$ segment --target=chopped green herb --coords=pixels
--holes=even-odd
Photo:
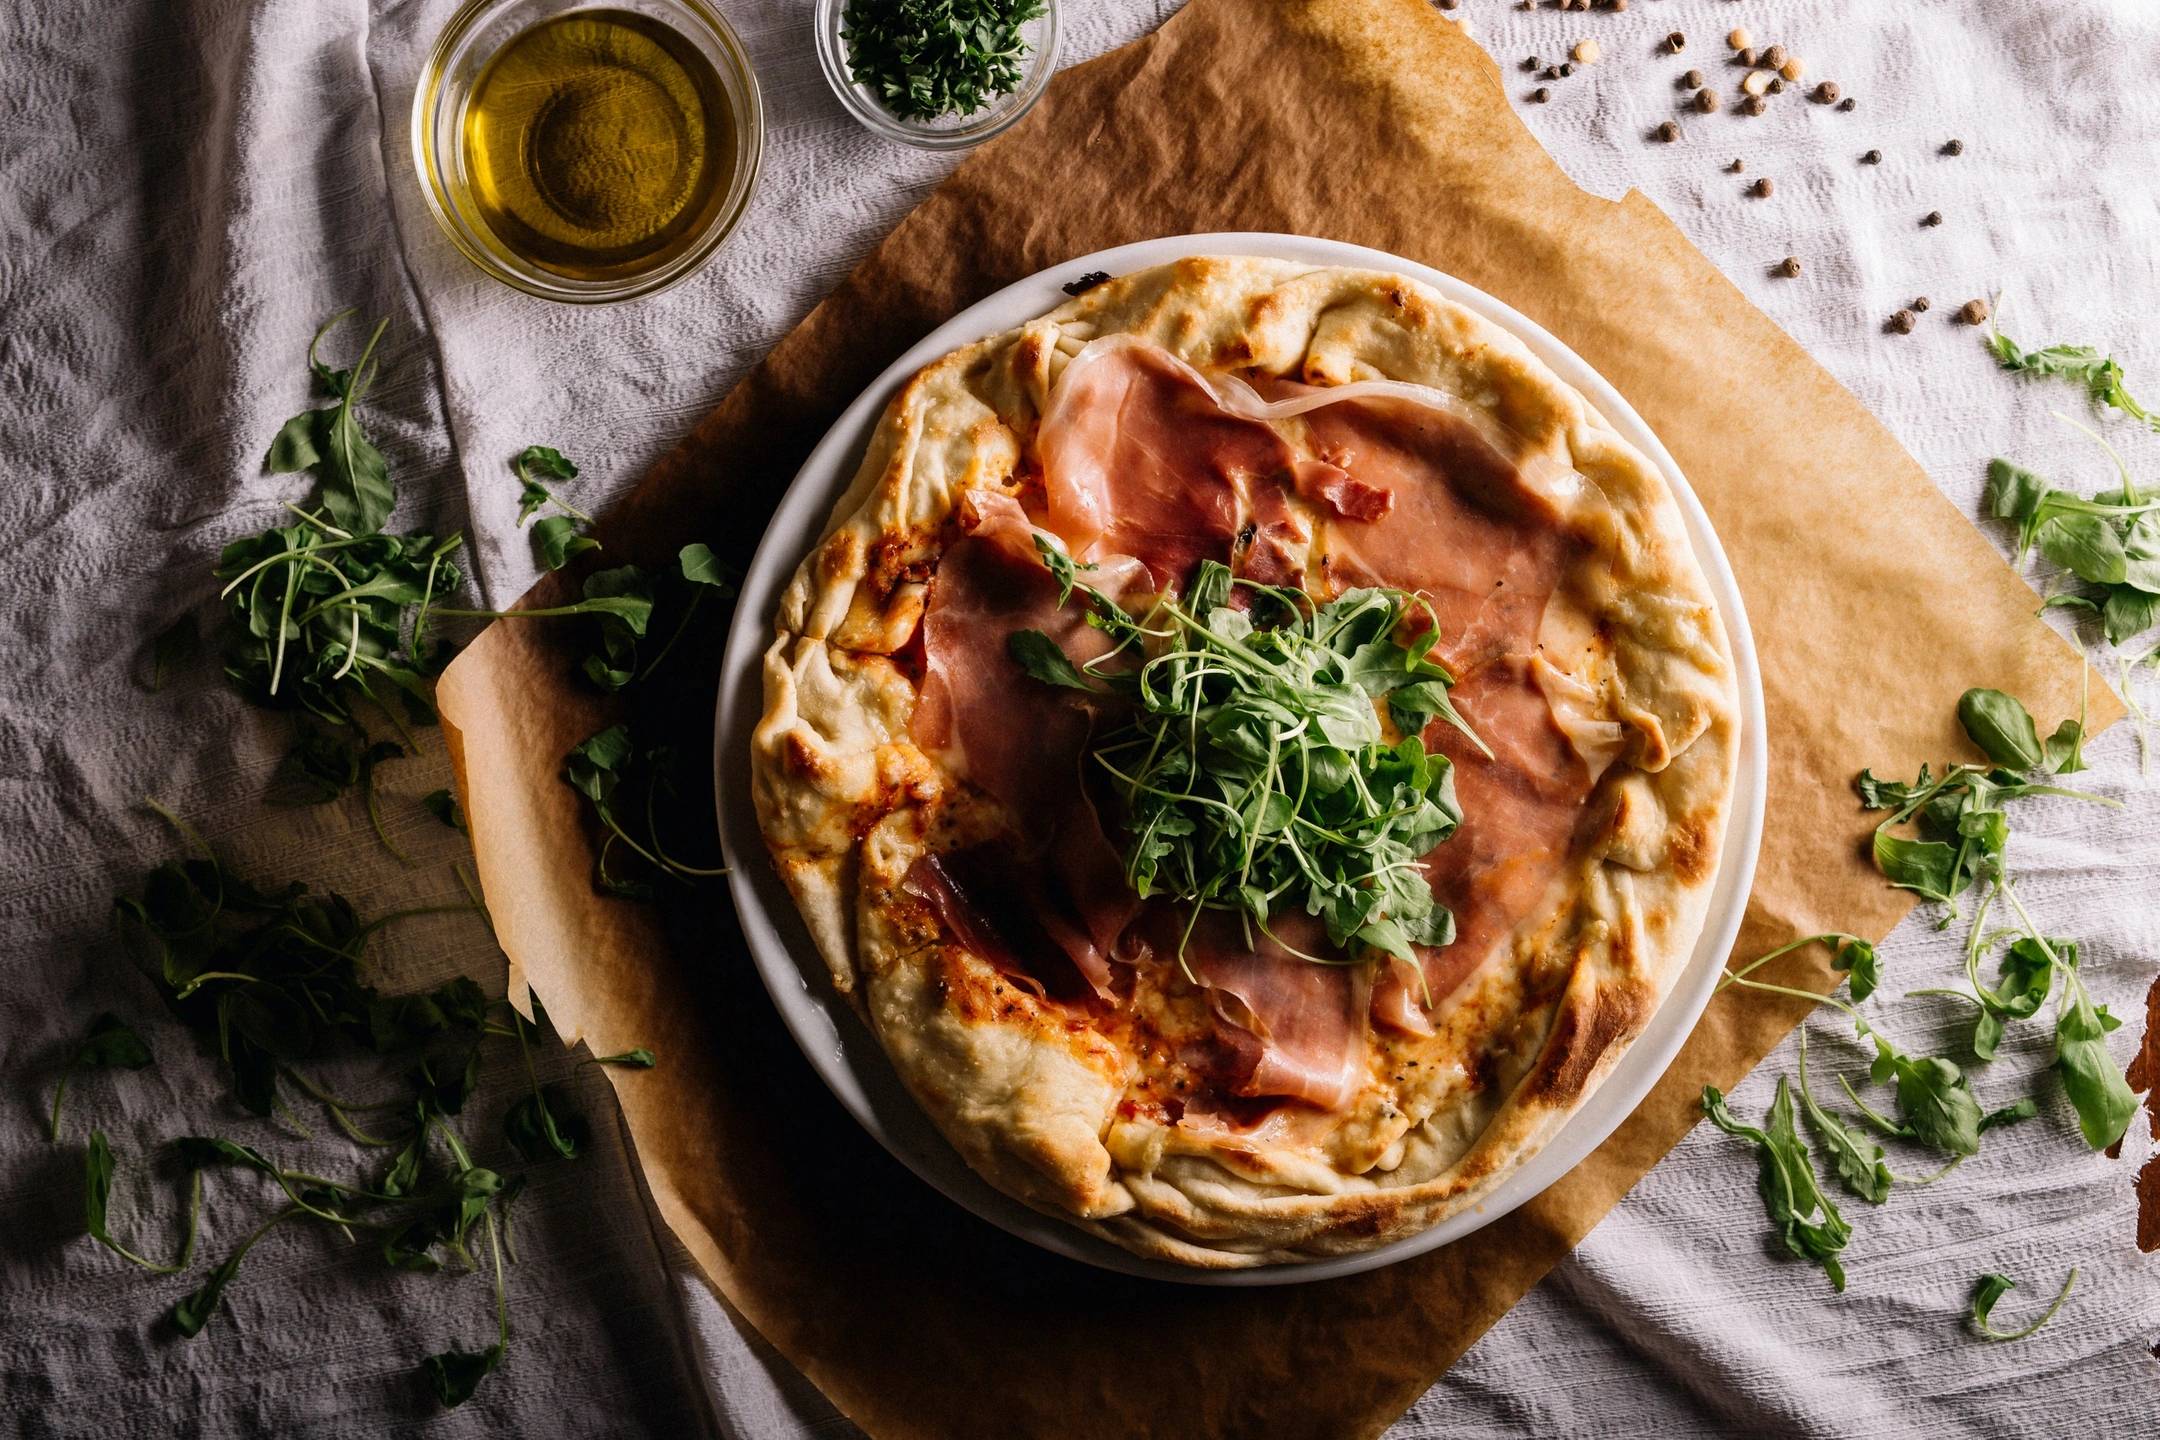
[[[885,107],[902,120],[929,119],[945,115],[969,115],[1021,84],[1021,61],[1029,49],[1020,27],[1046,13],[1042,0],[847,0],[841,27],[852,80],[871,89]]]
[[[544,569],[559,570],[575,555],[600,549],[600,543],[579,527],[590,527],[592,516],[568,503],[543,484],[542,479],[569,480],[579,474],[576,465],[549,446],[529,446],[511,461],[521,485],[519,524],[523,527],[539,510],[551,504],[565,513],[540,520],[532,529]]]

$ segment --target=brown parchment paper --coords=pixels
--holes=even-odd
[[[1158,235],[1223,230],[1297,231],[1378,246],[1440,267],[1506,300],[1546,326],[1619,386],[1665,442],[1699,491],[1739,576],[1765,672],[1771,764],[1769,818],[1741,953],[1830,927],[1880,937],[1909,907],[1865,865],[1850,776],[1863,763],[1900,771],[1963,752],[1952,709],[1964,687],[1988,684],[2022,695],[2047,725],[2076,709],[2080,662],[2033,614],[2033,595],[1875,419],[1733,286],[1640,194],[1614,204],[1577,190],[1513,117],[1490,59],[1420,0],[1196,0],[1154,35],[1061,76],[1028,120],[966,161],[608,517],[606,558],[661,564],[691,538],[745,560],[782,488],[833,416],[901,349],[960,307],[1008,281],[1101,247]],[[562,755],[606,719],[569,675],[562,626],[498,622],[453,665],[440,687],[482,879],[505,948],[564,1032],[606,1050],[650,1044],[662,1067],[614,1078],[656,1204],[718,1289],[851,1417],[877,1437],[1377,1435],[1695,1124],[1701,1085],[1731,1085],[1777,1043],[1806,1007],[1757,997],[1720,997],[1652,1096],[1592,1157],[1538,1199],[1451,1248],[1359,1278],[1267,1290],[1198,1289],[1112,1277],[1038,1253],[972,1219],[903,1172],[844,1116],[781,1030],[722,901],[670,918],[592,893],[590,838],[575,795],[556,779]],[[1781,978],[1828,988],[1820,960],[1795,956]],[[2112,695],[2095,686],[2095,724],[2118,718]]]

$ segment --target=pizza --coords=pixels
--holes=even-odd
[[[1364,1250],[1416,1233],[1475,1203],[1581,1107],[1662,1002],[1695,946],[1719,860],[1737,753],[1738,697],[1728,637],[1660,472],[1518,340],[1412,278],[1243,257],[1199,257],[1110,279],[1018,329],[960,348],[917,373],[890,404],[827,528],[785,589],[767,655],[750,774],[763,835],[837,989],[860,1013],[914,1097],[975,1171],[1009,1195],[1144,1256],[1212,1269],[1290,1263]]]

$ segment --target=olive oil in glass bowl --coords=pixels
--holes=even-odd
[[[700,0],[473,0],[449,23],[434,49],[414,101],[412,145],[430,208],[454,244],[485,272],[529,293],[566,302],[598,303],[649,294],[688,276],[721,245],[746,212],[762,155],[763,129],[758,92],[742,47],[724,20]]]

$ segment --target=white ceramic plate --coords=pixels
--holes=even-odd
[[[1266,233],[1222,233],[1155,239],[1083,256],[1009,286],[953,317],[901,356],[841,415],[802,467],[770,523],[745,581],[728,638],[719,693],[714,777],[732,893],[755,962],[785,1023],[846,1109],[903,1164],[975,1215],[1055,1253],[1120,1272],[1194,1284],[1245,1286],[1303,1282],[1362,1272],[1432,1250],[1474,1232],[1532,1198],[1577,1165],[1629,1115],[1669,1065],[1700,1016],[1736,936],[1755,870],[1763,816],[1767,762],[1759,669],[1739,591],[1708,518],[1671,456],[1623,397],[1582,359],[1514,309],[1449,275],[1381,251],[1322,239]],[[906,1092],[874,1037],[834,990],[793,903],[769,862],[748,794],[749,738],[762,707],[761,663],[780,595],[845,489],[888,401],[915,371],[964,344],[1017,327],[1065,301],[1060,285],[1093,270],[1119,274],[1202,254],[1260,256],[1316,265],[1378,269],[1412,276],[1517,336],[1661,470],[1678,501],[1693,548],[1726,620],[1736,663],[1742,710],[1737,784],[1715,890],[1696,951],[1665,1002],[1603,1083],[1549,1143],[1515,1170],[1483,1203],[1415,1236],[1357,1255],[1236,1271],[1203,1271],[1142,1259],[1008,1198],[973,1173]]]

